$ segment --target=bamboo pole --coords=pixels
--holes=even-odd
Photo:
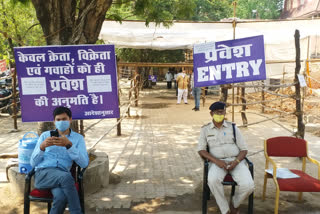
[[[282,84],[284,84],[285,74],[286,74],[285,70],[285,66],[283,66],[283,73]],[[283,112],[283,98],[280,98],[280,108]],[[284,94],[284,88],[281,88],[281,94]]]
[[[130,81],[129,97],[129,105],[132,103],[131,102],[132,92],[133,84],[133,80]],[[130,106],[128,108],[127,115],[128,113],[128,117],[130,117]]]
[[[118,88],[118,105],[119,113],[120,115],[121,114],[120,110],[120,96],[119,89],[120,91],[119,86],[119,78],[120,80],[119,76],[119,72],[117,72],[117,76]],[[120,116],[119,114],[119,118],[117,118],[117,136],[121,136],[121,123],[120,121],[121,115]],[[117,71],[119,71],[119,67],[120,67],[118,63],[117,65]]]
[[[309,89],[309,93],[312,94],[311,83],[310,75],[309,62],[309,56],[310,52],[309,54],[310,42],[310,36],[308,36],[308,41],[307,50],[307,54],[306,67],[307,81]]]
[[[261,95],[262,103],[261,113],[264,113],[265,111],[265,102],[264,104],[265,100],[265,89],[264,91],[265,87],[262,87]],[[264,80],[261,81],[264,86]]]
[[[13,104],[12,109],[13,107],[13,116],[12,116],[14,120],[14,129],[16,130],[18,129],[17,122],[17,111],[16,94],[17,94],[16,91],[16,77],[17,77],[16,73],[16,69],[13,69],[12,84]]]
[[[232,24],[233,28],[233,40],[235,40],[236,34],[235,36],[236,31],[235,33],[236,27],[236,7],[237,3],[235,0],[233,3],[233,20]],[[234,111],[235,95],[234,84],[232,84],[232,105],[233,103],[232,108],[232,122],[236,121],[234,119]]]
[[[301,67],[300,58],[300,35],[299,30],[296,30],[294,35],[295,39],[296,57],[295,80],[294,78],[294,80],[296,83],[295,87],[296,91],[296,113],[298,126],[298,130],[296,134],[297,137],[304,139],[305,130],[305,126],[303,122],[303,115],[301,99],[301,89],[300,84],[298,80],[298,75],[300,71]]]
[[[84,137],[85,137],[84,130],[84,125],[83,120],[80,120],[80,134]]]

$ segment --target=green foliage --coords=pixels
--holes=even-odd
[[[232,0],[195,0],[196,6],[194,14],[192,18],[193,21],[218,21],[224,18],[232,17],[233,13]]]
[[[183,62],[185,61],[184,56],[183,50],[168,50],[162,51],[147,49],[139,49],[123,48],[121,49],[116,49],[117,56],[124,62],[145,62],[166,63],[170,63]]]
[[[13,60],[13,47],[20,46],[37,46],[45,44],[41,27],[38,23],[35,12],[33,6],[26,1],[22,1],[22,3],[15,1],[15,2],[7,0],[0,0],[0,59],[7,58],[9,52],[9,54],[11,59]]]
[[[276,19],[280,17],[280,15],[283,3],[283,0],[238,0],[237,13],[237,17],[244,19],[253,19],[257,18],[264,19]]]
[[[155,22],[158,26],[161,22],[165,26],[170,26],[173,20],[182,20],[191,19],[195,9],[196,5],[194,0],[139,0],[133,1],[117,0],[109,10],[106,17],[113,20],[120,21],[128,19],[133,20],[144,20],[147,26],[148,26],[150,22]]]

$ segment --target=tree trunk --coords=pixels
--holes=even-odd
[[[42,132],[43,133],[44,131],[51,130],[55,129],[55,126],[53,122],[38,122],[38,127],[37,132],[40,136]]]
[[[112,0],[81,0],[77,6],[77,0],[31,0],[36,10],[37,17],[41,25],[48,45],[89,44],[93,44],[97,41],[107,10],[111,7]]]
[[[47,45],[62,45],[85,44],[94,44],[97,40],[102,27],[103,22],[105,19],[105,14],[112,4],[112,0],[80,0],[80,2],[76,0],[32,0],[32,2],[36,11],[37,17],[41,25],[46,41]],[[53,123],[49,123],[39,123],[38,129],[38,133],[55,128]],[[74,131],[79,131],[78,122],[73,120],[71,127]]]
[[[300,37],[299,30],[296,30],[294,35],[295,39],[296,57],[295,80],[294,78],[295,83],[296,82],[295,86],[296,94],[296,113],[298,125],[298,130],[296,134],[297,137],[300,138],[304,139],[305,130],[305,126],[303,122],[303,112],[301,100],[301,93],[300,88],[301,90],[300,84],[298,80],[298,75],[300,71],[301,66],[300,59]]]

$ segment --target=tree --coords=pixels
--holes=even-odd
[[[190,10],[187,8],[192,8],[192,0],[119,0],[37,0],[31,0],[36,12],[37,18],[39,20],[47,45],[62,45],[85,44],[94,44],[97,42],[100,31],[107,12],[111,7],[113,5],[122,6],[130,5],[133,9],[133,14],[139,18],[143,17],[147,25],[151,22],[155,22],[158,24],[163,23],[168,26],[172,20],[171,14],[176,14],[177,17],[181,15],[190,14]],[[41,123],[39,129],[39,133],[52,127],[52,123]],[[28,0],[17,0],[25,2]]]
[[[232,16],[232,10],[233,12],[232,5],[232,0],[196,0],[195,2],[196,6],[194,14],[192,17],[193,22],[194,21],[219,21],[224,18],[228,18],[228,17]]]
[[[253,19],[257,18],[264,19],[278,19],[280,16],[282,8],[283,2],[283,0],[238,0],[237,13],[237,17],[245,19]]]
[[[42,36],[41,27],[36,17],[36,15],[32,5],[27,3],[18,3],[14,4],[8,0],[0,0],[0,59],[5,59],[9,60],[9,55],[12,63],[13,61],[13,48],[16,46],[41,45],[45,44],[44,38]]]

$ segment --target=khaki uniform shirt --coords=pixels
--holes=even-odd
[[[184,77],[183,75],[180,75],[178,76],[176,82],[177,80],[178,88],[181,89],[186,89],[188,88],[189,78],[185,73]]]
[[[227,160],[233,159],[238,156],[240,151],[247,150],[247,146],[239,129],[235,126],[236,138],[236,144],[234,141],[234,137],[233,133],[232,122],[224,121],[220,129],[215,126],[213,122],[211,122],[201,128],[199,141],[198,144],[198,151],[202,150],[206,150],[207,144],[209,147],[209,151],[212,156],[218,159]]]

